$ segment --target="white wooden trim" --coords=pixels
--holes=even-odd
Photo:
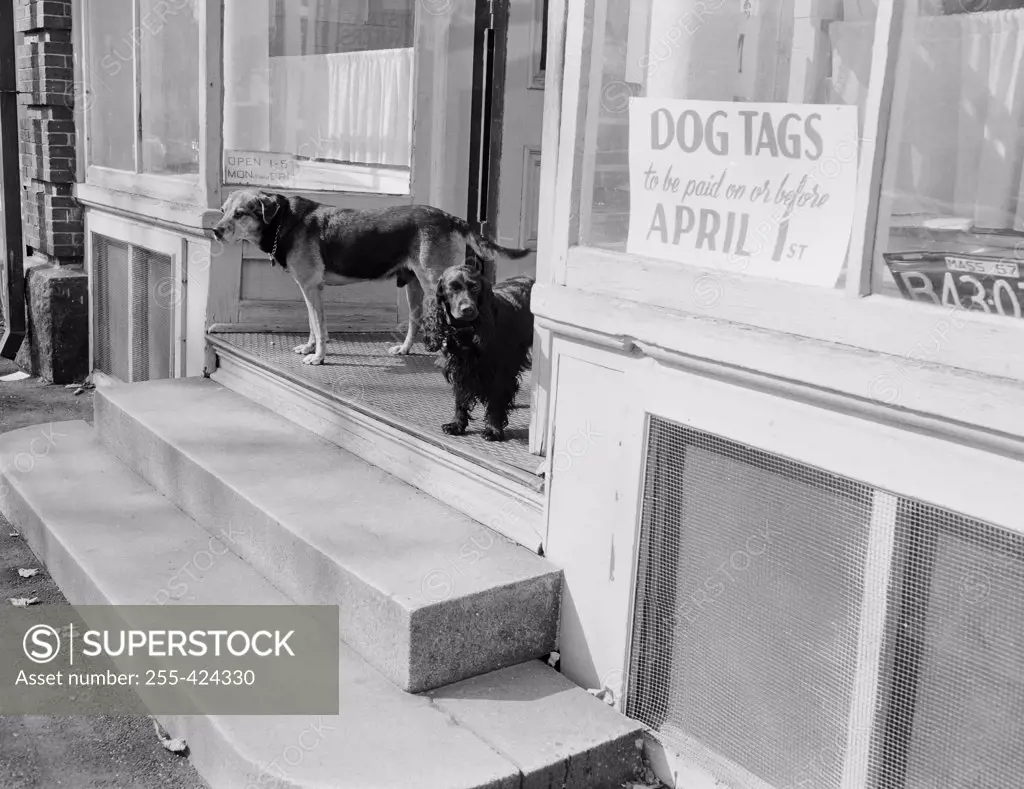
[[[109,190],[124,192],[130,195],[199,207],[205,207],[203,189],[198,175],[163,175],[143,173],[136,173],[91,165],[86,169],[86,183]]]
[[[878,292],[883,284],[885,262],[880,253],[879,245],[888,243],[892,226],[892,214],[896,198],[896,184],[902,151],[903,121],[907,93],[909,89],[912,57],[897,57],[891,75],[887,73],[887,79],[892,81],[892,91],[891,108],[883,154],[884,165],[882,169],[878,197],[879,204],[872,217],[874,221],[870,245],[865,248],[870,260],[871,291]],[[917,18],[918,2],[906,2],[898,17],[900,50],[909,54]]]
[[[172,310],[170,339],[170,369],[172,377],[183,373],[187,355],[186,350],[187,332],[186,327],[187,279],[187,239],[176,233],[163,230],[150,225],[99,212],[89,211],[85,214],[87,219],[86,245],[89,268],[90,320],[90,368],[94,365],[93,346],[94,287],[95,279],[92,275],[92,257],[93,235],[98,234],[129,245],[168,256],[171,261],[171,270],[174,284],[170,296]],[[134,314],[128,326],[130,356],[128,360],[129,380],[136,380],[134,349],[134,334],[137,322]],[[128,285],[130,290],[129,298],[131,304],[138,303],[133,289],[142,284],[133,271]],[[130,263],[134,267],[134,255]]]
[[[132,0],[132,25],[131,30],[132,52],[133,118],[135,124],[134,133],[134,167],[135,173],[143,173],[143,168],[142,98],[141,51],[142,40],[141,29],[141,0]]]
[[[612,342],[721,379],[776,392],[792,399],[858,414],[870,421],[902,425],[910,430],[937,435],[1012,457],[1024,457],[1024,428],[1019,415],[1024,412],[1024,389],[1018,383],[997,378],[976,376],[938,366],[910,367],[905,359],[880,355],[854,348],[677,313],[624,300],[601,297],[557,287],[535,286],[531,303],[538,324],[560,334],[571,332]]]
[[[648,733],[644,738],[644,754],[659,779],[672,789],[723,789],[723,782],[708,769],[695,763],[692,756],[682,754]],[[751,783],[738,783],[733,785],[753,789],[764,786],[760,779],[753,777]],[[732,774],[732,778],[742,782],[743,776]],[[751,778],[750,774],[746,772],[746,777]]]
[[[568,0],[550,0],[548,11],[548,48],[547,52],[543,120],[536,272],[536,281],[542,283],[553,283],[558,265],[554,259],[565,250],[560,244],[568,245],[568,236],[562,237],[557,212],[564,209],[558,194],[561,155],[560,136],[563,120],[563,70],[568,7]],[[552,384],[552,336],[546,329],[535,329],[533,348],[533,369],[531,375],[531,412],[529,432],[529,451],[537,455],[544,454],[548,445],[548,422],[550,417]]]
[[[605,399],[594,399],[598,412],[605,406],[622,418],[614,422],[593,424],[596,452],[599,441],[607,454],[616,457],[614,492],[602,491],[612,499],[596,524],[580,513],[579,488],[582,473],[564,460],[566,451],[572,456],[572,442],[578,433],[572,423],[578,410],[557,400],[552,406],[548,440],[546,503],[546,555],[563,569],[567,584],[579,605],[563,609],[563,623],[577,621],[580,629],[563,625],[562,671],[573,681],[584,686],[613,689],[615,705],[620,711],[628,666],[640,516],[646,416],[643,399],[612,390]],[[565,382],[572,372],[596,367],[626,382],[636,369],[638,360],[619,354],[611,354],[600,348],[556,335],[553,347],[553,390],[555,398],[581,397],[579,386],[570,394]],[[577,485],[575,494],[563,485]]]
[[[561,106],[557,150],[556,173],[553,184],[542,174],[544,192],[550,187],[554,202],[550,225],[542,224],[540,228],[540,254],[549,258],[544,270],[538,260],[538,280],[564,284],[564,272],[574,223],[573,212],[580,199],[575,188],[577,133],[579,122],[580,92],[587,30],[586,7],[590,0],[575,2],[567,0],[552,0],[552,14],[557,6],[566,9],[562,80],[549,79],[548,84],[561,83]],[[550,151],[546,136],[543,151]],[[549,251],[543,252],[546,241],[550,243]],[[539,279],[542,269],[546,280]],[[541,222],[546,220],[542,210]],[[548,23],[557,21],[551,16]]]
[[[92,238],[92,223],[89,211],[83,211],[84,264],[87,275],[88,323],[88,362],[91,380],[95,370],[95,330],[96,298],[95,289],[96,283],[94,253]]]
[[[373,208],[412,204],[414,199],[413,195],[391,195],[387,194],[338,191],[324,191],[276,188],[272,191],[285,195],[298,195],[328,205],[341,208]],[[223,184],[221,190],[221,196],[224,200],[233,192],[247,187],[236,184]],[[218,219],[220,215],[219,209],[217,215]]]
[[[1024,468],[1023,460],[1004,457],[987,450],[912,432],[892,425],[770,394],[659,365],[651,365],[649,374],[639,387],[648,411],[681,424],[803,463],[853,480],[1024,534],[1024,510],[1020,507],[1018,491]],[[978,490],[988,491],[986,496],[977,496]]]
[[[95,212],[89,212],[90,232],[99,234],[130,245],[137,246],[168,256],[176,261],[182,254],[182,246],[183,240],[180,235],[140,222]]]
[[[892,111],[893,87],[903,22],[902,13],[897,13],[894,0],[881,0],[878,4],[868,88],[865,103],[865,114],[860,142],[857,195],[847,264],[846,289],[853,296],[870,295],[872,287],[873,256],[878,220],[878,213],[886,150],[886,143]],[[904,5],[917,5],[911,2]]]
[[[882,678],[890,585],[893,574],[898,498],[889,492],[874,491],[859,619],[857,664],[851,697],[851,705],[841,787],[845,789],[866,789],[870,772],[870,751],[876,722]]]
[[[73,72],[74,110],[76,174],[75,179],[77,183],[84,180],[87,161],[88,141],[86,130],[88,83],[85,77],[88,64],[86,53],[85,15],[84,10],[87,0],[82,3],[71,3],[72,29]]]
[[[220,323],[233,323],[239,320],[241,298],[242,270],[244,256],[242,245],[211,245],[208,281],[208,294],[205,320],[208,332],[213,330],[214,325]],[[258,330],[265,330],[265,326],[261,326]]]
[[[881,294],[861,299],[849,298],[845,291],[794,284],[583,247],[574,247],[569,251],[565,283],[574,290],[621,299],[721,321],[859,348],[896,357],[904,369],[917,368],[924,364],[949,366],[982,374],[1024,381],[1024,321],[999,316],[933,306]],[[674,331],[665,337],[655,338],[658,342],[672,342]],[[708,293],[716,296],[715,303],[709,304]]]
[[[540,187],[540,170],[542,158],[541,148],[524,146],[522,161],[522,185],[520,197],[519,238],[519,248],[525,248],[536,249],[539,238],[539,228],[531,235],[529,226],[539,221],[541,196]]]
[[[141,195],[113,190],[90,183],[75,184],[75,198],[89,209],[117,215],[192,236],[204,236],[220,217],[220,211],[189,205],[184,205]]]
[[[578,179],[579,187],[577,198],[580,204],[578,238],[587,239],[591,237],[591,221],[593,210],[598,129],[600,121],[604,93],[603,74],[608,0],[587,0],[587,5],[593,7],[593,17],[588,65],[587,92],[584,109],[585,117],[580,144],[582,153],[579,163]],[[624,91],[626,86],[620,83],[617,88]],[[623,113],[628,108],[622,107]]]
[[[202,205],[213,209],[221,205],[220,192],[222,179],[224,78],[223,63],[224,4],[221,0],[202,0],[199,28],[199,43],[201,48],[199,96],[200,164],[199,181],[202,187]]]

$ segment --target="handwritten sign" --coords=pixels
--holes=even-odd
[[[724,102],[631,98],[629,110],[630,221],[627,251],[637,254],[755,276],[835,288],[845,262],[854,215],[858,153],[857,110],[855,106]]]
[[[293,155],[285,153],[274,153],[243,151],[225,151],[224,160],[224,182],[230,184],[241,184],[257,186],[274,186],[282,188],[292,185],[296,175],[296,161]]]

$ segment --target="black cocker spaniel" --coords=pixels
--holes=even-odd
[[[478,401],[486,407],[486,424],[482,436],[489,441],[503,441],[511,410],[520,386],[520,375],[529,368],[533,339],[533,315],[530,308],[530,296],[535,279],[525,276],[512,277],[492,286],[477,265],[460,265],[446,268],[438,282],[433,314],[427,322],[427,349],[433,352],[441,351],[445,378],[453,386],[455,401],[455,418],[441,427],[448,435],[464,435],[473,408]]]

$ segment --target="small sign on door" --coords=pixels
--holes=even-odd
[[[256,186],[271,186],[281,188],[289,187],[294,182],[296,173],[296,161],[293,155],[285,153],[272,153],[245,151],[229,151],[224,153],[224,183],[229,184],[240,184]]]

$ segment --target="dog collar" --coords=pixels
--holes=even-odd
[[[286,263],[277,259],[277,252],[281,239],[293,230],[298,223],[298,220],[294,220],[291,225],[287,229],[285,233],[286,223],[284,222],[278,225],[275,235],[274,242],[271,250],[269,254],[272,261],[279,263],[282,267],[286,267]]]
[[[277,262],[276,254],[280,238],[280,232],[281,228],[279,224],[277,231],[275,235],[274,243],[271,250],[270,255],[271,260]]]

